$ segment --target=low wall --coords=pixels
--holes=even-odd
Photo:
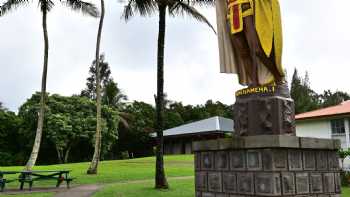
[[[195,175],[196,197],[233,197],[256,196],[291,196],[340,197],[341,192],[340,177],[339,159],[336,151],[340,145],[339,141],[335,140],[308,138],[302,138],[290,136],[253,136],[240,138],[207,141],[201,142],[195,142],[193,145],[195,153]]]

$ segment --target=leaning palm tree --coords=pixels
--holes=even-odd
[[[104,22],[105,10],[104,0],[100,0],[101,8],[101,12],[98,30],[97,37],[95,56],[96,68],[96,111],[97,109],[96,118],[96,125],[95,142],[94,153],[93,158],[89,167],[87,171],[87,174],[97,174],[98,166],[100,158],[101,152],[101,144],[102,140],[101,131],[101,82],[100,63],[99,59],[100,55],[100,45],[102,33],[103,23]]]
[[[185,15],[185,14],[195,19],[208,25],[214,30],[214,29],[207,19],[192,6],[197,5],[212,5],[215,0],[128,0],[128,4],[124,7],[123,17],[127,22],[135,13],[139,13],[142,16],[150,16],[156,13],[158,14],[159,24],[157,58],[157,95],[155,96],[156,110],[156,115],[155,128],[157,135],[156,160],[155,189],[165,189],[169,187],[164,170],[163,149],[164,109],[164,45],[165,41],[166,19],[167,11],[172,16]]]
[[[28,170],[32,170],[32,168],[35,164],[37,159],[40,147],[42,136],[42,132],[43,128],[46,98],[46,84],[48,64],[48,59],[49,43],[47,27],[47,15],[49,11],[53,8],[55,4],[52,0],[38,0],[38,4],[40,7],[42,14],[42,24],[44,39],[44,59],[42,77],[41,89],[40,110],[38,114],[38,118],[36,134],[31,154],[25,168]],[[79,0],[68,0],[62,1],[60,0],[63,4],[73,9],[73,10],[80,11],[91,16],[96,17],[98,16],[98,10],[93,4],[89,3]],[[29,3],[29,0],[7,0],[0,8],[0,16],[4,15],[10,11],[22,5]]]

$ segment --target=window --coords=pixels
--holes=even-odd
[[[336,120],[331,120],[331,124],[332,134],[345,134],[345,123],[344,119],[334,119]]]

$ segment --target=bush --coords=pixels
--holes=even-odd
[[[350,184],[350,172],[346,171],[344,171],[344,160],[348,157],[350,156],[350,151],[349,149],[343,150],[345,149],[341,149],[337,151],[339,152],[338,153],[340,160],[341,158],[341,165],[342,169],[341,174],[341,182],[342,186],[349,186]]]
[[[11,154],[3,152],[0,152],[0,166],[9,166],[13,164],[13,158]]]
[[[350,172],[346,171],[342,171],[341,174],[341,183],[343,187],[345,187],[350,186]]]
[[[338,150],[339,159],[340,158],[341,160],[342,170],[344,167],[344,161],[349,155],[350,157],[350,151],[349,149],[343,150],[345,149],[342,149]]]

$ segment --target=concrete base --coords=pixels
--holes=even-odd
[[[233,108],[234,110],[234,126],[235,134],[239,136],[273,135],[291,135],[295,136],[295,118],[294,103],[289,94],[289,90],[286,84],[275,86],[266,85],[268,86],[251,87],[241,90],[236,93],[236,101]]]
[[[195,173],[196,197],[233,197],[256,196],[291,196],[340,197],[341,192],[339,160],[337,154],[337,150],[339,147],[339,142],[335,140],[331,140],[308,138],[302,138],[290,136],[253,136],[233,139],[198,142],[193,143],[195,154]]]

